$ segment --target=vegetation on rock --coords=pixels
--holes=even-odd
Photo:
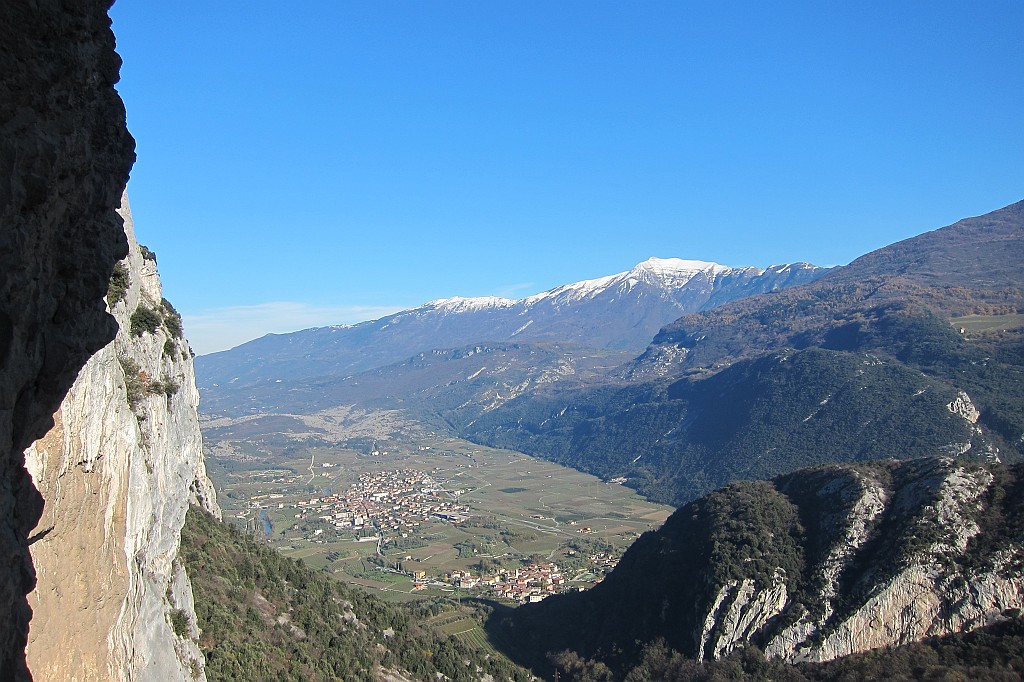
[[[891,462],[823,467],[765,481],[736,483],[678,509],[660,530],[646,533],[630,547],[615,570],[600,585],[585,593],[559,595],[492,617],[488,625],[495,639],[513,643],[512,655],[541,674],[555,666],[574,679],[620,679],[633,669],[646,667],[651,651],[660,652],[653,677],[634,676],[628,679],[690,679],[685,675],[728,670],[730,666],[702,668],[694,659],[713,656],[709,648],[724,634],[728,645],[721,653],[746,646],[762,647],[800,618],[824,623],[808,642],[812,647],[868,604],[895,577],[914,566],[930,566],[937,576],[947,575],[949,590],[984,573],[1019,581],[1024,555],[1020,542],[1024,528],[1024,466],[986,466],[923,458],[912,462]],[[763,596],[779,585],[784,599],[777,612],[767,611],[737,634],[719,608],[725,609],[742,583]],[[862,499],[877,499],[879,506],[872,516],[857,506]],[[965,486],[961,492],[941,492],[950,480]],[[961,533],[968,533],[965,548],[957,547]],[[959,604],[943,606],[953,618]],[[977,535],[965,530],[974,522],[980,526]],[[864,534],[855,542],[849,538],[852,532]],[[992,480],[980,491],[978,480]],[[870,488],[878,495],[863,497]],[[845,557],[832,568],[836,556]]]
[[[108,290],[105,298],[110,308],[120,301],[124,300],[130,283],[130,277],[128,269],[123,262],[118,261],[114,265],[108,286]]]
[[[180,339],[183,337],[183,327],[180,313],[176,310],[166,298],[163,298],[161,304],[164,312],[163,321],[164,326],[173,338]]]
[[[149,307],[144,303],[140,303],[138,308],[131,314],[129,330],[131,335],[140,337],[145,333],[155,333],[163,321],[161,315],[155,310]]]
[[[189,636],[189,618],[187,612],[182,609],[173,609],[170,613],[170,620],[172,629],[177,637],[181,638],[185,638]]]
[[[149,395],[164,395],[171,399],[178,391],[181,386],[172,378],[165,376],[159,379],[152,379],[131,356],[122,353],[118,355],[119,363],[124,373],[126,390],[126,399],[129,405],[133,410],[137,410],[143,398]]]
[[[147,383],[142,376],[141,370],[139,364],[132,358],[125,354],[118,354],[118,361],[124,373],[126,390],[126,398],[129,405],[134,411],[137,408],[141,400],[147,394]]]

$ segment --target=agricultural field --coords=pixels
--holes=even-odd
[[[1018,314],[1006,314],[1002,315],[972,315],[961,317],[951,318],[950,323],[956,328],[969,332],[1000,331],[1007,331],[1024,327],[1024,315]]]
[[[481,446],[418,426],[381,434],[352,434],[303,422],[303,417],[272,417],[206,430],[208,467],[218,489],[225,516],[263,538],[281,552],[347,582],[375,590],[385,599],[406,600],[445,597],[489,596],[476,581],[491,576],[542,570],[563,577],[556,590],[584,588],[600,580],[634,539],[663,522],[673,509],[645,501],[629,488],[516,452]],[[460,625],[472,636],[471,621]]]

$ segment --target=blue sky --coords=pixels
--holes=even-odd
[[[128,186],[139,240],[157,252],[166,295],[184,315],[187,335],[198,353],[213,352],[270,332],[364,320],[446,296],[528,295],[568,282],[620,272],[651,256],[702,259],[738,266],[798,261],[838,265],[886,244],[1024,199],[1024,2],[532,2],[250,1],[156,3],[121,0],[110,10],[123,67],[119,86],[139,155]]]

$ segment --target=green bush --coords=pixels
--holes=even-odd
[[[186,612],[181,609],[175,609],[170,612],[170,620],[172,628],[176,636],[180,638],[185,638],[189,636],[189,618]]]
[[[142,376],[141,370],[137,362],[129,356],[121,354],[117,357],[125,376],[126,394],[127,401],[130,407],[134,410],[147,392],[147,386]]]
[[[180,339],[183,335],[183,329],[181,316],[166,298],[162,298],[162,304],[165,314],[163,322],[164,326],[173,337]]]
[[[130,318],[130,333],[134,336],[140,337],[145,333],[155,333],[161,324],[162,318],[158,312],[148,307],[144,304],[140,304],[138,308],[133,312]]]
[[[118,302],[125,299],[130,282],[130,278],[128,270],[122,262],[116,262],[108,285],[108,291],[106,295],[106,300],[111,309]]]
[[[142,256],[144,260],[148,260],[156,263],[157,259],[155,252],[154,252],[144,245],[140,244],[139,246]]]
[[[154,381],[151,386],[154,393],[162,393],[168,397],[170,397],[176,394],[180,388],[180,385],[172,379],[165,376],[162,381]]]

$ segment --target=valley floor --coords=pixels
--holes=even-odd
[[[616,564],[619,556],[639,535],[662,524],[673,508],[644,501],[632,489],[520,453],[477,445],[388,414],[367,414],[354,421],[279,415],[207,424],[208,466],[219,490],[225,516],[268,542],[286,556],[299,559],[344,581],[379,591],[384,598],[403,601],[454,595],[494,598],[510,602],[534,601],[555,592],[583,589],[600,581]]]

